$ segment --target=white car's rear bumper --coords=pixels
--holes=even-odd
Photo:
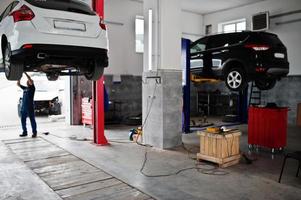
[[[8,41],[10,41],[10,45],[12,51],[20,49],[23,45],[28,44],[37,44],[70,46],[87,47],[103,49],[108,49],[108,39],[106,31],[101,31],[97,37],[75,36],[51,33],[44,33],[40,32],[35,29],[33,24],[29,21],[25,21],[23,22],[19,22],[15,24],[14,33],[10,35]]]

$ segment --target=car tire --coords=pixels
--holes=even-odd
[[[61,113],[61,104],[59,103],[54,103],[53,107],[50,109],[49,114],[52,115],[60,115]]]
[[[104,68],[100,61],[99,60],[95,60],[94,64],[95,65],[90,68],[92,68],[90,72],[85,74],[86,79],[89,80],[96,81],[100,79],[104,72]]]
[[[258,79],[260,80],[255,80],[255,84],[258,89],[263,90],[269,90],[273,88],[276,84],[276,79]]]
[[[58,74],[54,73],[46,73],[47,79],[50,81],[54,81],[58,80],[59,76]]]
[[[22,76],[23,72],[24,65],[22,63],[16,62],[12,62],[11,57],[11,51],[9,45],[6,46],[3,57],[4,58],[3,61],[4,69],[6,78],[13,81],[20,80]]]
[[[228,71],[225,76],[225,81],[226,85],[230,90],[235,91],[241,91],[246,88],[248,80],[247,82],[247,79],[246,74],[243,69],[239,68],[233,68],[229,70]]]

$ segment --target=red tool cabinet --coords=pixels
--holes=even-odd
[[[260,145],[258,146],[274,149],[278,148],[278,149],[286,147],[287,141],[287,124],[288,108],[270,108],[250,107],[249,110],[248,133],[248,144],[251,145]]]
[[[82,110],[82,124],[85,125],[92,125],[92,106],[91,99],[89,98],[82,98],[82,102],[81,106]]]

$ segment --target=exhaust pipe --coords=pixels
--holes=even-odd
[[[38,53],[37,56],[38,59],[44,59],[48,56],[44,53]]]

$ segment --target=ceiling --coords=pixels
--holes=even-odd
[[[262,1],[265,1],[263,0],[182,0],[182,6],[183,10],[185,10],[195,12],[201,14],[206,14],[228,9],[237,7],[254,3]]]

